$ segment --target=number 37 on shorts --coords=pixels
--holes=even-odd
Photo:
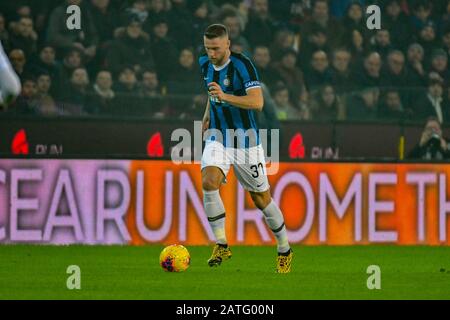
[[[213,141],[208,141],[205,146],[202,156],[201,167],[202,169],[209,166],[214,166],[220,168],[226,177],[231,166],[231,164],[234,168],[236,176],[244,189],[254,192],[263,192],[269,190],[269,185],[267,177],[264,150],[261,145],[248,148],[226,148],[221,143]]]

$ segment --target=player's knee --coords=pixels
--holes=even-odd
[[[220,182],[216,179],[213,177],[204,177],[202,181],[202,186],[203,190],[208,191],[213,191],[218,190],[220,186]]]
[[[270,203],[271,201],[271,197],[269,192],[256,193],[252,192],[253,193],[250,193],[252,199],[256,207],[261,210],[265,209]]]

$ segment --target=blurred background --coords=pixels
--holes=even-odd
[[[91,0],[2,1],[0,8],[0,40],[22,82],[22,93],[11,107],[0,112],[3,125],[11,124],[11,119],[51,119],[53,125],[60,119],[80,119],[111,120],[144,119],[154,123],[176,122],[182,126],[202,118],[207,99],[197,60],[203,52],[203,31],[210,23],[223,23],[228,27],[233,51],[244,53],[253,59],[264,85],[265,111],[258,116],[262,128],[288,128],[281,133],[286,145],[285,155],[302,159],[301,149],[305,135],[319,147],[316,158],[327,158],[358,157],[382,157],[403,159],[418,141],[426,120],[433,117],[445,131],[450,120],[449,60],[450,48],[450,0],[388,0],[370,1],[358,0],[133,0],[129,1]],[[379,4],[382,13],[380,30],[369,30],[366,25],[366,5]],[[68,30],[66,7],[71,4],[80,5],[82,16],[80,30]],[[357,143],[366,149],[366,153],[354,150]],[[314,151],[310,147],[306,155],[314,158]],[[410,129],[412,138],[402,141]]]

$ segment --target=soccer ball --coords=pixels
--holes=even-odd
[[[166,271],[171,272],[180,272],[184,271],[189,267],[190,263],[190,255],[188,251],[185,247],[181,245],[173,244],[163,249],[160,255],[160,264],[162,268]]]

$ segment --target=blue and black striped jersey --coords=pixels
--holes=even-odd
[[[200,56],[199,61],[206,89],[208,90],[208,84],[212,82],[218,83],[221,87],[224,93],[231,94],[238,96],[245,96],[248,90],[252,88],[260,87],[259,77],[256,69],[250,59],[244,55],[232,52],[229,61],[224,65],[218,68],[211,63],[206,54]],[[222,132],[224,146],[230,147],[249,147],[248,140],[238,146],[236,146],[236,142],[229,138],[229,131],[226,129],[241,129],[244,131],[251,130],[256,138],[256,144],[260,143],[254,111],[240,108],[224,102],[219,102],[210,96],[210,129],[216,129]],[[215,140],[213,136],[211,140]]]

